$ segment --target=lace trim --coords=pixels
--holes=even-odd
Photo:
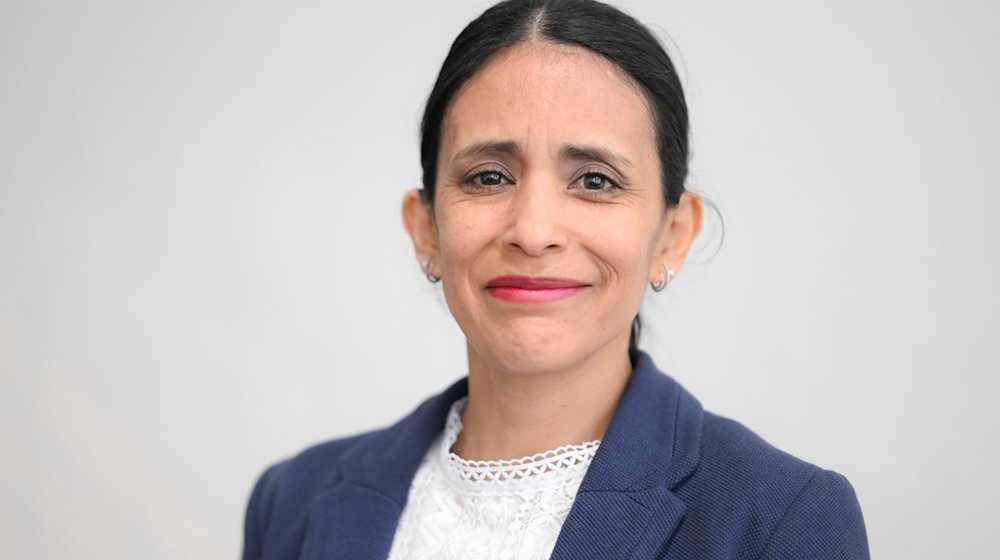
[[[449,412],[444,431],[444,440],[441,446],[442,462],[451,473],[467,483],[480,484],[516,483],[520,481],[529,481],[538,482],[561,479],[579,475],[588,468],[601,442],[599,439],[571,445],[565,445],[546,451],[515,459],[489,461],[467,460],[450,451],[463,427],[460,415],[467,405],[468,396],[456,400]]]

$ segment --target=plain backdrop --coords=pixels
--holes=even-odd
[[[319,441],[389,424],[466,372],[463,340],[436,286],[425,282],[399,219],[401,194],[419,184],[418,123],[424,101],[452,39],[488,2],[174,2],[1,0],[0,10],[0,558],[77,558],[216,559],[239,555],[244,507],[253,482],[266,466]],[[846,475],[854,484],[866,518],[873,558],[988,558],[996,552],[999,457],[997,446],[1000,312],[998,246],[1000,122],[1000,9],[989,1],[623,1],[617,4],[653,27],[679,64],[692,111],[693,155],[689,186],[714,200],[725,219],[725,241],[714,218],[688,266],[666,292],[646,297],[644,349],[713,411],[737,419],[783,450]]]

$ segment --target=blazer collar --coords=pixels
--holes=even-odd
[[[640,353],[620,402],[583,481],[569,515],[561,530],[552,558],[604,557],[654,557],[672,534],[684,513],[684,503],[670,491],[697,469],[703,410],[696,399],[669,377],[660,372],[646,353]],[[415,411],[391,427],[373,434],[344,453],[338,462],[339,479],[312,504],[302,558],[386,558],[413,476],[432,441],[441,431],[452,402],[468,393],[467,379],[462,379],[440,394],[425,401]]]
[[[703,413],[700,403],[677,383],[657,369],[647,354],[641,352],[620,402],[577,494],[569,515],[562,528],[551,559],[598,558],[656,558],[676,529],[685,512],[684,503],[671,491],[695,471],[698,465]]]
[[[375,432],[343,453],[336,466],[338,472],[333,484],[315,498],[310,508],[300,559],[305,560],[349,559],[354,560],[383,560],[388,557],[397,524],[408,494],[410,484],[422,459],[433,440],[442,429],[451,404],[468,392],[467,379],[461,379],[442,393],[425,401],[413,412],[389,428]]]

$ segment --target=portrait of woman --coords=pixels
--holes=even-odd
[[[0,3],[0,521],[0,559],[287,560],[580,560],[975,559],[996,557],[1000,406],[1000,296],[1000,181],[993,162],[1000,151],[1000,3],[895,1],[426,0],[421,2],[48,0]]]
[[[440,284],[449,309],[467,340],[468,375],[388,428],[323,443],[269,469],[255,486],[246,517],[245,559],[489,559],[732,558],[737,559],[868,558],[866,531],[856,495],[845,477],[786,455],[738,423],[713,414],[637,347],[640,304],[646,291],[664,292],[681,270],[704,217],[701,198],[685,189],[688,155],[688,114],[677,70],[648,28],[612,6],[591,0],[506,0],[481,13],[455,39],[426,104],[422,125],[423,186],[404,195],[402,218],[427,281]]]

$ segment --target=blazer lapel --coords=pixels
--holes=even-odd
[[[614,491],[578,493],[569,517],[563,526],[551,558],[561,560],[585,558],[617,559],[634,558],[654,558],[672,534],[684,513],[684,505],[673,493],[661,487],[644,491],[630,492],[618,492]]]
[[[302,559],[330,560],[335,559],[384,560],[388,555],[401,510],[397,503],[377,491],[349,482],[342,482],[333,486],[315,501],[309,515],[305,537],[301,555]]]
[[[701,404],[675,382],[658,371],[647,354],[641,354],[611,423],[581,485],[569,515],[560,532],[552,557],[557,560],[588,558],[617,559],[656,559],[684,516],[684,504],[671,490],[697,468],[702,414]],[[312,502],[300,559],[306,560],[382,560],[387,558],[413,476],[434,437],[441,431],[451,403],[468,393],[467,380],[463,378],[443,393],[428,400],[406,418],[346,451],[338,463],[338,479]]]
[[[651,559],[659,555],[683,518],[685,506],[672,490],[697,468],[703,410],[697,400],[671,379],[658,371],[647,354],[641,353],[620,403],[581,485],[569,515],[561,530],[552,556],[553,560],[568,560],[582,558],[625,559]]]
[[[434,438],[442,429],[451,403],[467,393],[467,379],[461,379],[441,394],[429,399],[396,424],[372,436],[344,453],[338,463],[339,475],[334,483],[316,498],[311,505],[301,556],[301,560],[384,560],[388,556],[400,515],[407,499],[410,484],[422,459]]]

